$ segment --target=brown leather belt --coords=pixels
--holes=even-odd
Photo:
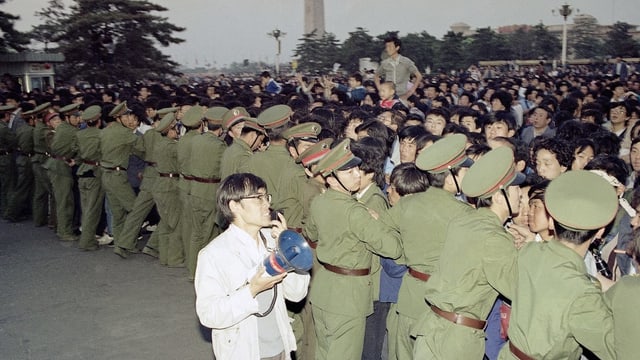
[[[111,167],[102,166],[103,168],[107,170],[118,171],[127,171],[127,169],[123,167],[119,166]]]
[[[535,360],[534,358],[530,356],[523,352],[518,348],[510,341],[509,344],[509,348],[511,352],[514,356],[520,360]]]
[[[0,155],[4,156],[5,155],[10,155],[12,152],[13,151],[1,150],[0,151]]]
[[[430,274],[420,272],[410,267],[409,266],[408,272],[411,276],[415,278],[424,282],[426,282],[429,280],[430,276]]]
[[[19,150],[17,152],[19,156],[32,157],[33,155],[32,153],[26,152]]]
[[[369,275],[370,271],[370,269],[349,269],[336,266],[329,264],[322,263],[322,266],[327,270],[334,273],[342,275],[353,276],[364,276]]]
[[[160,172],[158,173],[160,177],[175,178],[179,178],[180,174],[178,173],[162,173]]]
[[[486,324],[486,321],[479,320],[463,316],[457,313],[445,311],[433,305],[431,307],[432,311],[439,316],[455,324],[461,325],[469,327],[476,329],[483,330]]]
[[[69,163],[71,159],[68,158],[63,156],[53,155],[55,154],[50,154],[50,157],[54,159],[62,161],[66,163]]]
[[[40,155],[49,156],[51,155],[47,152],[42,152],[34,151],[35,154]]]
[[[85,164],[95,166],[100,166],[100,163],[96,161],[84,160],[83,158],[82,162]]]
[[[183,175],[183,178],[187,180],[190,180],[195,181],[200,183],[204,183],[213,184],[218,183],[222,180],[218,178],[203,178],[195,176],[191,176]]]
[[[155,166],[158,164],[155,162],[145,161],[146,164],[150,166]]]

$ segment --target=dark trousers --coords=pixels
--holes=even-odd
[[[374,312],[366,318],[366,322],[364,344],[362,356],[362,360],[380,360],[382,355],[383,342],[386,331],[386,321],[391,303],[374,301],[373,306]]]

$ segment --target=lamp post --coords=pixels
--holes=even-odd
[[[275,60],[275,69],[276,75],[279,75],[279,57],[281,53],[281,37],[282,37],[287,34],[283,32],[277,28],[266,34],[271,37],[272,37],[276,40],[277,46]]]
[[[569,4],[565,4],[557,10],[560,15],[563,16],[564,22],[563,22],[562,45],[562,56],[561,60],[563,69],[567,68],[566,67],[567,49],[567,18],[572,14],[573,10]],[[552,12],[555,14],[556,9]]]

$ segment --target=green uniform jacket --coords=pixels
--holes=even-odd
[[[34,154],[32,158],[32,163],[44,163],[48,158],[48,148],[46,140],[47,135],[51,130],[49,127],[40,121],[37,121],[33,133],[33,148]]]
[[[640,341],[638,341],[638,328],[640,325],[640,311],[638,311],[638,307],[640,296],[640,277],[636,276],[624,276],[611,288],[605,293],[605,297],[613,313],[615,338],[614,342],[617,359],[634,359],[639,357],[640,351]]]
[[[583,258],[573,250],[555,240],[543,243],[529,243],[521,250],[518,259],[518,277],[515,295],[512,299],[512,307],[508,334],[511,342],[523,352],[537,359],[579,359],[581,352],[580,344],[589,349],[602,360],[614,359],[613,338],[613,317],[605,303],[603,294],[596,280],[588,276]],[[506,345],[501,352],[501,359],[515,359]],[[621,359],[637,358],[637,353],[634,357]]]
[[[302,190],[303,219],[302,220],[303,226],[305,230],[309,220],[310,214],[311,203],[314,198],[318,195],[322,193],[326,190],[326,186],[322,183],[313,178],[308,178],[303,185]],[[306,229],[305,232],[306,235]]]
[[[191,175],[201,178],[210,179],[220,179],[221,167],[221,159],[226,148],[226,144],[217,136],[211,132],[206,132],[194,138],[191,150]],[[191,184],[190,194],[197,197],[211,200],[211,208],[215,207],[216,195],[219,183],[204,183],[193,181]]]
[[[67,162],[72,159],[75,159],[78,147],[77,143],[76,134],[78,132],[78,128],[74,127],[68,123],[63,121],[55,130],[50,147],[52,157],[46,161],[45,166],[50,172],[60,175],[71,177],[72,175],[72,169]],[[63,157],[67,160],[56,159],[52,156]]]
[[[100,163],[102,167],[111,168],[118,166],[127,168],[129,164],[129,156],[133,154],[142,158],[144,151],[142,144],[142,137],[137,136],[129,129],[116,122],[102,130],[100,144],[102,156]]]
[[[179,171],[182,175],[192,176],[192,169],[191,165],[193,140],[201,134],[196,130],[190,130],[179,140],[177,148],[177,156]],[[190,188],[193,181],[185,180],[184,178],[180,178],[178,186],[180,190],[181,194],[189,194]]]
[[[15,133],[12,131],[4,121],[0,121],[0,166],[9,167],[11,163],[12,152],[17,148],[17,141]]]
[[[144,155],[142,159],[145,161],[146,165],[144,169],[140,186],[140,190],[152,191],[156,180],[158,177],[158,172],[155,167],[157,160],[154,151],[155,142],[163,135],[153,129],[150,129],[144,133],[141,138],[141,145],[144,150]]]
[[[30,126],[20,126],[16,131],[17,145],[19,151],[25,154],[29,154],[33,155],[33,146],[34,148],[33,137],[34,127]]]
[[[89,127],[76,133],[78,149],[77,157],[79,158],[79,165],[76,173],[78,176],[82,176],[92,171],[95,177],[99,177],[100,173],[100,168],[97,166],[83,162],[83,160],[94,162],[99,162],[101,158],[100,143],[101,130],[94,127]]]
[[[441,252],[445,242],[449,223],[454,219],[461,218],[473,213],[474,209],[469,205],[458,200],[450,193],[440,188],[431,187],[424,192],[402,197],[395,206],[389,210],[393,225],[400,233],[403,247],[403,256],[397,261],[423,273],[434,274],[437,270]],[[415,278],[407,272],[404,276],[400,287],[397,308],[398,312],[415,320],[419,318],[426,308],[424,297],[427,282]]]
[[[242,172],[245,170],[249,160],[253,153],[247,143],[240,139],[234,139],[232,144],[227,148],[225,150],[222,156],[220,173],[220,177],[223,179],[230,175]]]
[[[264,152],[256,153],[250,157],[248,165],[248,171],[262,178],[267,183],[267,190],[272,196],[272,209],[283,211],[289,227],[296,228],[302,228],[303,207],[302,204],[303,198],[302,191],[306,178],[303,168],[292,159],[287,149],[284,145],[272,145]]]
[[[157,160],[156,168],[159,173],[176,174],[178,173],[178,164],[177,155],[178,141],[171,139],[167,137],[161,136],[155,144],[154,149],[155,156]],[[178,183],[178,179],[166,177],[158,177],[153,190],[154,193],[167,192],[177,192]]]
[[[365,206],[348,194],[329,189],[325,192],[315,197],[311,205],[311,216],[306,231],[309,236],[318,242],[317,257],[320,262],[348,269],[367,269],[371,267],[373,253],[394,259],[399,257],[402,252],[399,233],[381,221],[374,219]],[[371,275],[363,276],[349,276],[336,274],[321,267],[314,277],[309,296],[312,304],[330,313],[351,316],[366,316],[373,313]]]
[[[482,208],[450,222],[437,269],[426,284],[425,293],[427,301],[443,310],[457,313],[476,319],[485,320],[489,313],[499,293],[509,298],[513,295],[517,273],[517,253],[512,236],[505,231],[497,215],[487,208]]]

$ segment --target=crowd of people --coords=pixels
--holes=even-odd
[[[636,300],[640,290],[636,275],[640,256],[640,134],[640,75],[622,60],[607,69],[576,68],[549,74],[542,66],[504,73],[480,71],[476,66],[461,74],[426,76],[401,54],[401,41],[392,37],[385,41],[386,56],[372,78],[355,72],[344,79],[306,76],[274,77],[266,71],[253,81],[220,77],[200,84],[180,85],[154,82],[104,89],[66,87],[28,94],[10,90],[2,94],[0,130],[0,213],[9,222],[33,221],[35,226],[49,226],[61,241],[77,241],[77,248],[90,252],[108,246],[122,260],[142,252],[169,267],[184,267],[196,290],[196,311],[202,324],[212,329],[213,350],[217,359],[435,359],[615,359],[634,359],[640,350],[634,339],[639,323]],[[287,228],[303,235],[315,255],[311,273],[265,274],[262,259],[277,246],[277,237]]]

